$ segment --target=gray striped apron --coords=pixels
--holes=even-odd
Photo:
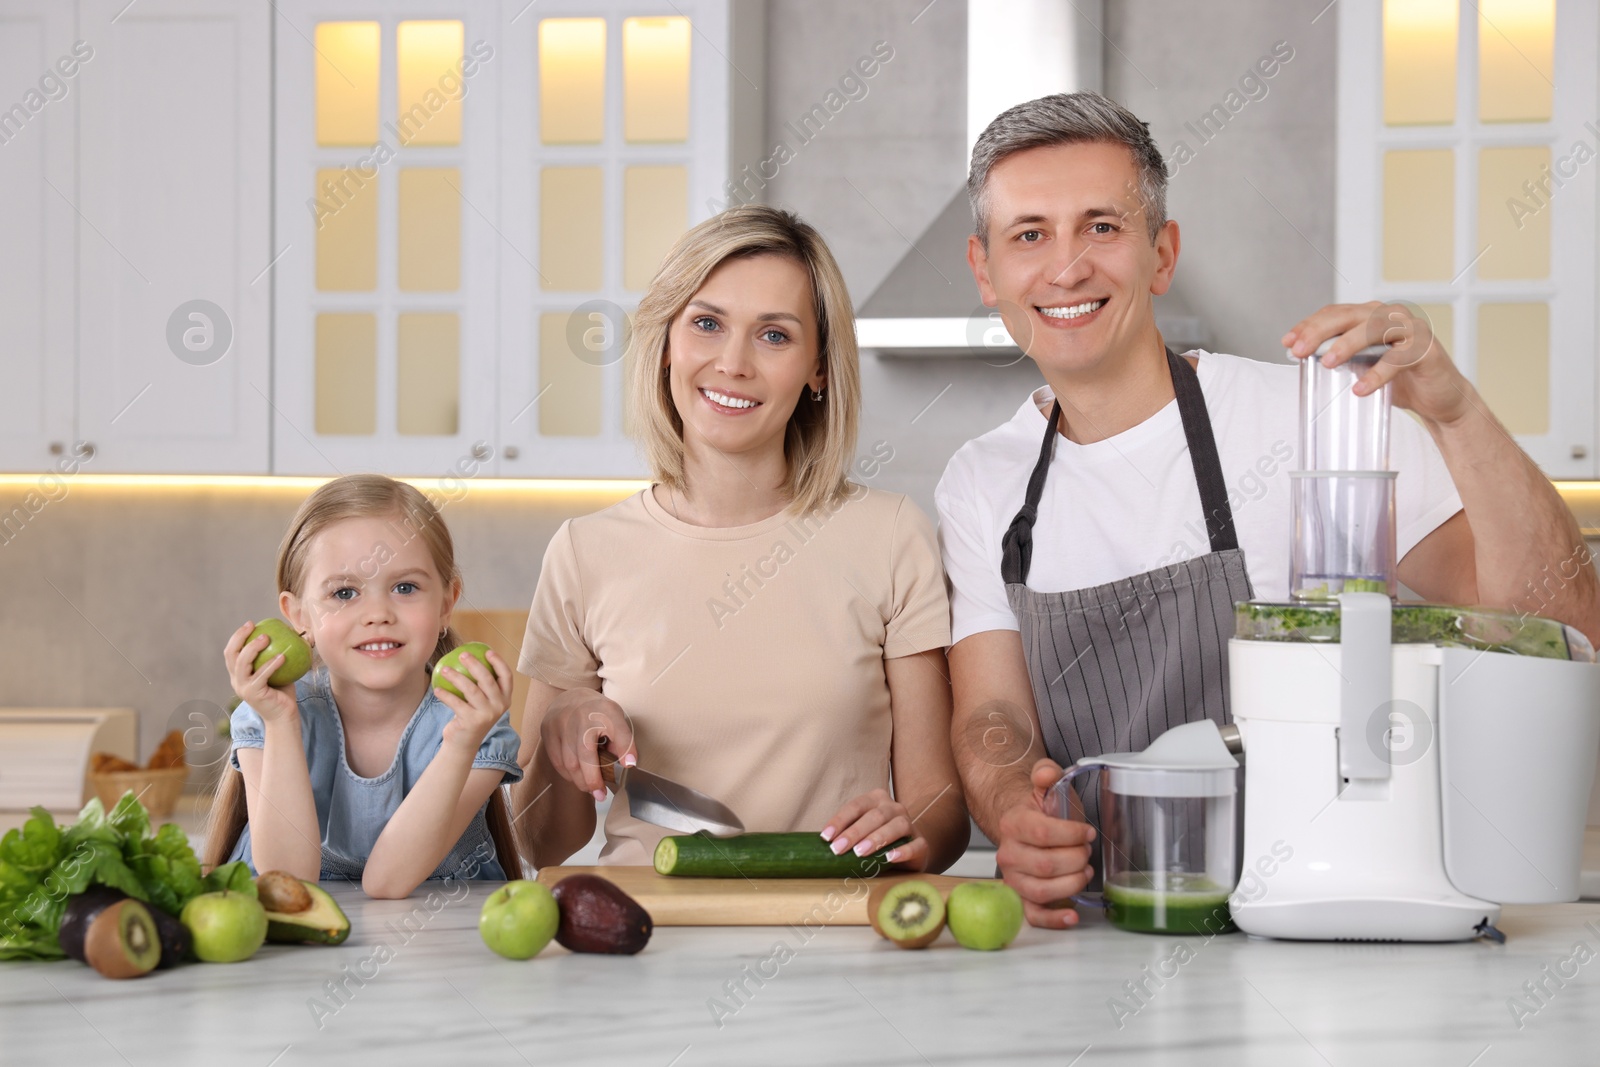
[[[1165,567],[1086,589],[1049,593],[1030,590],[1025,583],[1031,563],[1033,526],[1053,453],[1061,410],[1059,399],[1053,405],[1039,458],[1028,483],[1025,502],[1003,537],[1002,573],[1010,605],[1018,621],[1044,744],[1049,756],[1065,768],[1084,756],[1141,750],[1169,727],[1206,718],[1223,725],[1229,720],[1227,640],[1233,635],[1233,604],[1254,597],[1237,537],[1212,428],[1195,368],[1168,348],[1168,364],[1204,512],[1211,552]],[[1098,790],[1090,789],[1082,797],[1087,819],[1098,826]]]

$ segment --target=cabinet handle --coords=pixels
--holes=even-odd
[[[92,460],[96,454],[96,447],[92,442],[84,441],[80,441],[74,447],[74,454],[85,460]]]
[[[50,455],[55,456],[63,455],[65,451],[65,447],[63,443],[58,441],[54,441],[49,443],[48,450]]]
[[[514,445],[507,445],[502,449],[502,454],[505,459],[512,460],[517,460],[520,456],[520,451],[518,447]]]
[[[473,445],[471,452],[472,456],[476,459],[482,461],[490,459],[493,454],[492,448],[483,442],[478,442]]]

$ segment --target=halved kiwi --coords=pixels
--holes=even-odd
[[[107,906],[90,924],[85,939],[85,961],[105,977],[118,979],[142,976],[157,966],[162,954],[161,939],[154,920],[146,906],[137,900],[126,899]]]
[[[292,875],[282,871],[269,871],[258,876],[256,883],[259,900],[265,911],[272,913],[297,914],[311,908],[313,903],[312,897],[304,884]]]
[[[945,925],[945,906],[938,889],[928,882],[917,878],[878,884],[874,889],[868,903],[870,921],[877,932],[901,948],[916,949],[925,947],[937,938]]]

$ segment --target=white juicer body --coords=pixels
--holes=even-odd
[[[1391,725],[1408,722],[1410,735],[1393,748],[1387,778],[1345,781],[1340,764],[1341,690],[1344,651],[1338,643],[1256,641],[1230,640],[1231,708],[1245,747],[1243,879],[1229,906],[1235,923],[1248,934],[1288,939],[1440,941],[1470,939],[1499,918],[1500,905],[1459,892],[1446,873],[1441,825],[1438,699],[1441,650],[1433,645],[1391,645],[1393,708],[1378,708],[1377,746]]]

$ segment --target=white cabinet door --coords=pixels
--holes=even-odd
[[[502,218],[500,250],[501,364],[497,435],[501,445],[500,474],[529,477],[634,477],[649,472],[624,423],[625,344],[632,313],[666,251],[684,230],[710,216],[728,200],[731,24],[728,0],[591,0],[581,5],[533,6],[508,25],[503,35]],[[636,78],[635,95],[660,97],[652,110],[630,102],[628,84]],[[542,67],[548,47],[551,69]]]
[[[492,475],[497,364],[496,257],[499,184],[497,124],[502,58],[499,7],[493,0],[437,0],[402,10],[348,0],[278,0],[275,88],[276,248],[273,470],[279,474],[342,474],[366,471],[419,476]]]
[[[1379,0],[1348,0],[1339,6],[1337,297],[1342,302],[1405,300],[1421,307],[1457,364],[1474,382],[1487,407],[1549,478],[1593,478],[1597,471],[1596,374],[1597,178],[1594,160],[1600,141],[1595,115],[1600,11],[1592,0],[1558,0],[1551,9],[1532,3],[1515,26],[1476,2],[1387,7]],[[1508,92],[1507,73],[1544,92],[1543,108],[1528,106],[1526,91]],[[1530,110],[1507,118],[1506,99]]]
[[[265,473],[268,469],[270,230],[271,7],[268,0],[79,0],[78,33],[96,52],[80,73],[77,217],[79,366],[78,433],[94,450],[92,471],[105,472]]]
[[[7,206],[0,216],[0,374],[4,389],[0,420],[0,471],[42,471],[55,465],[72,444],[75,370],[72,293],[74,216],[73,143],[83,67],[100,57],[86,40],[74,48],[72,6],[55,0],[15,0],[0,10],[0,202]]]

